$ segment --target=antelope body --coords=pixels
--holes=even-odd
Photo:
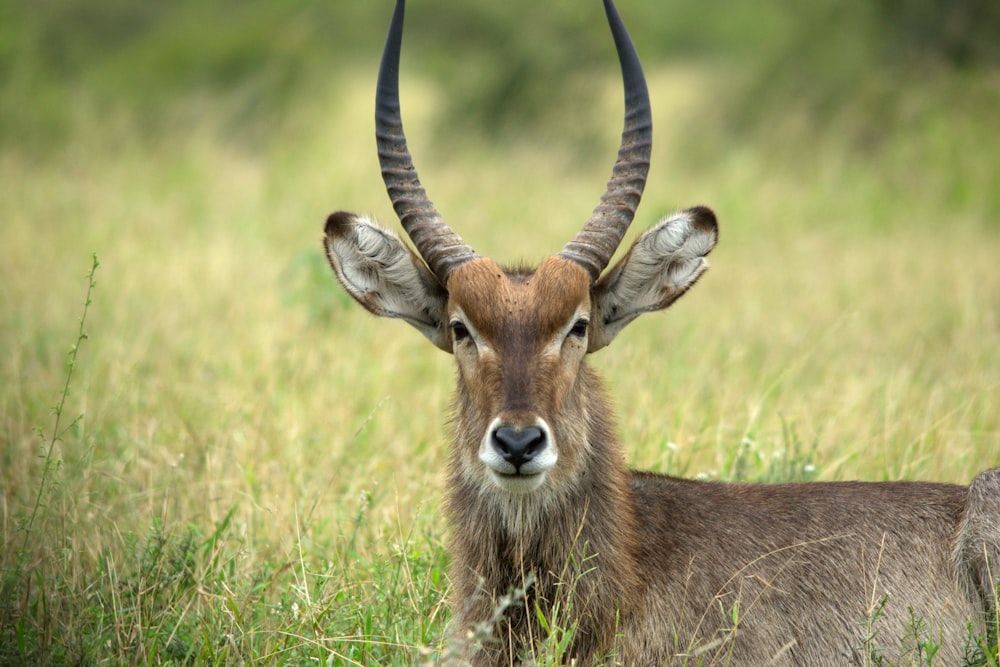
[[[455,617],[452,641],[462,660],[479,666],[527,662],[552,623],[574,630],[569,656],[579,664],[863,665],[871,661],[871,638],[877,634],[880,654],[891,661],[908,659],[919,651],[912,621],[926,622],[930,639],[941,642],[939,664],[959,664],[966,650],[967,623],[980,630],[996,608],[996,566],[1000,560],[1000,468],[979,475],[969,487],[919,482],[752,485],[692,481],[627,470],[601,380],[586,364],[586,355],[604,347],[638,314],[666,308],[697,281],[718,238],[715,215],[700,206],[665,218],[641,236],[618,264],[604,271],[632,219],[644,186],[652,138],[648,95],[636,52],[611,0],[604,2],[625,80],[626,120],[619,156],[605,195],[584,228],[562,251],[531,270],[509,270],[476,253],[443,222],[421,186],[406,147],[398,106],[398,70],[404,0],[398,0],[380,67],[376,115],[379,156],[386,186],[399,218],[420,255],[366,218],[339,211],[328,218],[324,246],[342,286],[372,314],[404,319],[442,350],[453,353],[458,367],[446,505],[453,532],[450,541]],[[502,596],[523,590],[521,602],[504,607]]]

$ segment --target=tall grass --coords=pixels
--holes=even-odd
[[[342,295],[320,257],[319,236],[324,215],[336,207],[372,213],[394,226],[375,163],[369,78],[340,74],[338,82],[289,103],[273,136],[249,143],[233,135],[231,107],[243,100],[200,91],[177,101],[175,121],[151,130],[126,107],[76,99],[66,141],[44,154],[16,147],[0,155],[0,304],[0,448],[0,565],[5,576],[0,612],[0,660],[7,664],[254,664],[403,665],[434,661],[450,614],[440,499],[451,360],[403,325],[369,318]],[[609,378],[629,459],[638,468],[729,479],[928,479],[967,483],[978,470],[1000,464],[1000,242],[995,189],[975,174],[996,174],[1000,150],[991,107],[951,110],[925,89],[898,93],[934,117],[890,134],[875,152],[841,140],[844,127],[864,125],[863,105],[854,105],[831,128],[807,131],[794,110],[776,115],[773,130],[733,137],[710,111],[734,81],[711,65],[675,65],[650,71],[658,131],[653,173],[636,228],[675,208],[704,202],[717,208],[723,233],[708,276],[669,313],[643,318],[592,362]],[[476,249],[504,260],[536,260],[560,247],[590,212],[608,174],[619,128],[618,84],[610,74],[588,85],[580,122],[600,130],[584,149],[530,140],[493,144],[472,132],[439,144],[434,121],[449,102],[446,84],[404,80],[406,127],[425,183],[442,212]],[[86,314],[87,345],[69,377],[63,359],[81,304],[80,274],[94,248],[101,258],[101,288]],[[83,417],[37,437],[61,388],[66,400],[59,413]]]

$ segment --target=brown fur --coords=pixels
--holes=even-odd
[[[715,220],[700,209],[662,221],[638,239],[625,258],[594,285],[581,267],[561,257],[548,258],[535,270],[506,271],[485,257],[457,266],[443,291],[398,238],[349,213],[330,218],[326,247],[339,278],[360,303],[378,315],[403,318],[443,349],[454,351],[458,368],[446,505],[452,532],[449,543],[455,616],[451,645],[464,662],[482,666],[507,665],[529,658],[547,636],[539,617],[575,631],[569,654],[576,664],[864,665],[876,650],[893,664],[916,656],[918,639],[912,629],[914,619],[928,624],[925,639],[940,643],[939,664],[960,664],[969,620],[981,630],[987,613],[995,613],[996,566],[1000,555],[1000,469],[983,473],[968,487],[920,482],[753,485],[693,481],[627,470],[601,379],[585,364],[588,348],[604,346],[636,314],[663,307],[685,292],[705,270],[703,257],[715,243]],[[544,422],[556,460],[540,487],[516,493],[481,460],[496,423],[520,427]],[[585,337],[572,325],[591,317]],[[452,327],[456,321],[469,329],[460,339]],[[503,605],[504,596],[514,594],[515,604]]]
[[[581,665],[609,656],[619,664],[661,665],[698,655],[704,664],[823,664],[866,664],[866,636],[877,631],[876,643],[886,657],[898,658],[914,647],[905,643],[910,610],[947,640],[939,655],[947,665],[960,661],[965,624],[975,613],[960,589],[949,557],[969,494],[965,487],[927,483],[743,485],[697,482],[626,470],[601,382],[581,358],[568,368],[536,356],[543,342],[559,328],[555,312],[565,321],[587,297],[544,264],[535,275],[506,278],[489,260],[455,277],[449,308],[460,308],[495,347],[495,358],[469,369],[460,360],[447,505],[453,532],[450,544],[459,643],[471,627],[490,618],[500,596],[522,587],[528,572],[535,578],[523,605],[511,609],[494,630],[494,641],[468,657],[477,665],[511,665],[545,635],[535,618],[535,606],[550,616],[558,603],[572,613],[554,621],[578,627],[572,654]],[[552,427],[564,469],[538,497],[519,497],[501,492],[488,481],[474,454],[493,415],[513,400],[506,392],[517,386]],[[889,596],[876,627],[867,627],[884,594]]]

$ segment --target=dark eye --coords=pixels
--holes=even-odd
[[[460,342],[468,338],[470,334],[467,327],[460,321],[457,320],[450,323],[450,327],[452,331],[455,342]]]
[[[569,333],[571,335],[580,338],[582,338],[586,336],[589,324],[589,320],[585,318],[579,318],[574,324]]]

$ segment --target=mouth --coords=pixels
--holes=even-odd
[[[546,471],[541,471],[532,473],[516,472],[510,473],[497,471],[490,468],[490,476],[493,480],[500,488],[512,493],[527,493],[533,491],[541,486],[546,475]]]
[[[497,476],[508,478],[528,478],[543,474],[543,471],[527,472],[523,472],[519,470],[514,472],[508,472],[491,469]]]

